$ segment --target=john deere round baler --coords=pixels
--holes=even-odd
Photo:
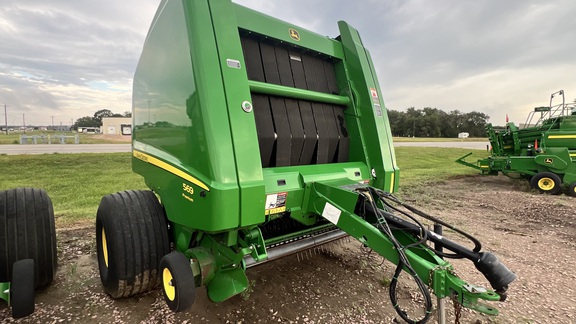
[[[150,191],[124,191],[104,197],[98,210],[96,228],[100,274],[105,289],[113,297],[125,297],[149,290],[160,283],[167,303],[174,311],[182,311],[193,303],[195,287],[206,286],[209,299],[220,302],[244,291],[249,286],[245,270],[249,266],[314,247],[350,235],[413,275],[427,299],[422,322],[427,321],[431,307],[428,285],[438,297],[452,296],[462,305],[490,314],[497,313],[496,309],[477,303],[478,299],[501,300],[515,276],[492,254],[480,251],[479,242],[470,250],[392,213],[398,202],[390,194],[398,189],[399,170],[396,164],[389,123],[372,61],[357,31],[344,21],[338,23],[340,35],[335,38],[325,37],[224,0],[163,0],[150,28],[134,79],[133,104],[133,170],[144,177]],[[469,258],[487,278],[496,292],[469,285],[454,275],[451,265],[440,256]],[[443,254],[425,246],[426,241],[434,242],[455,253]],[[400,316],[408,316],[396,305]]]

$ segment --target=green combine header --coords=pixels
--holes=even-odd
[[[549,106],[537,107],[529,114],[523,128],[519,128],[512,122],[507,122],[505,130],[495,130],[491,124],[487,124],[487,132],[491,146],[491,155],[474,163],[470,163],[465,160],[471,153],[459,158],[456,162],[480,170],[482,174],[495,175],[502,173],[507,176],[524,178],[528,180],[532,187],[543,193],[558,194],[564,190],[568,195],[576,196],[576,103],[566,103],[563,90],[551,94]],[[562,103],[554,104],[554,98],[562,97]]]
[[[133,170],[144,177],[150,191],[126,191],[104,196],[99,207],[96,222],[97,248],[101,279],[105,289],[113,298],[125,297],[150,290],[160,283],[166,301],[173,311],[183,311],[193,303],[195,287],[206,286],[209,299],[215,302],[223,301],[244,291],[248,286],[247,267],[301,251],[348,236],[353,237],[397,265],[397,272],[390,286],[391,299],[399,315],[408,322],[427,322],[432,310],[429,287],[437,297],[452,297],[461,305],[488,314],[497,314],[496,308],[482,304],[479,300],[496,301],[504,299],[509,285],[516,277],[493,254],[481,251],[481,243],[465,233],[475,247],[467,248],[428,230],[411,215],[417,214],[438,223],[444,223],[409,206],[401,209],[403,204],[391,195],[398,189],[399,169],[396,163],[389,122],[372,60],[357,31],[344,21],[338,22],[339,36],[330,38],[267,16],[225,0],[163,0],[153,20],[134,79],[133,104]],[[413,276],[425,300],[418,321],[411,320],[396,301],[397,277],[403,269]],[[488,280],[494,290],[473,286],[454,275],[453,268],[444,258],[468,258]],[[432,242],[449,252],[441,252],[426,245]]]

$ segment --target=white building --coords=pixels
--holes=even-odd
[[[132,135],[132,117],[102,117],[102,124],[101,133],[104,134],[127,135]]]

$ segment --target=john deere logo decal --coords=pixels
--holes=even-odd
[[[544,162],[547,164],[552,164],[553,163],[553,159],[551,158],[546,158]]]
[[[296,41],[300,41],[300,37],[298,31],[297,31],[294,29],[290,28],[289,30],[289,34],[292,39]]]

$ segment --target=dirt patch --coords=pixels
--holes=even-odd
[[[124,143],[131,143],[131,136],[129,135],[108,134],[97,134],[95,135],[91,135],[91,138],[94,139],[104,140],[108,142],[115,143],[113,142]]]
[[[54,283],[37,296],[36,311],[33,315],[17,322],[26,323],[113,323],[351,323],[392,323],[397,321],[397,316],[389,302],[387,286],[394,270],[393,265],[365,249],[357,241],[345,240],[303,254],[291,256],[252,268],[247,271],[251,286],[247,292],[218,304],[209,301],[205,289],[199,287],[193,308],[185,313],[174,314],[166,307],[159,289],[128,299],[113,300],[104,293],[99,280],[95,250],[95,237],[93,225],[58,231],[59,269]],[[576,199],[562,195],[558,196],[541,195],[530,191],[524,182],[501,177],[471,176],[406,190],[401,193],[402,198],[478,237],[487,251],[493,251],[518,277],[510,289],[507,302],[494,304],[502,313],[495,318],[464,310],[461,323],[576,323],[576,292],[573,284],[576,278]],[[453,263],[459,276],[472,283],[484,286],[489,285],[469,261],[455,260]],[[405,303],[417,299],[412,283],[401,277],[400,296]],[[0,305],[0,322],[14,322],[5,304]],[[447,301],[448,323],[454,320],[451,302]]]

